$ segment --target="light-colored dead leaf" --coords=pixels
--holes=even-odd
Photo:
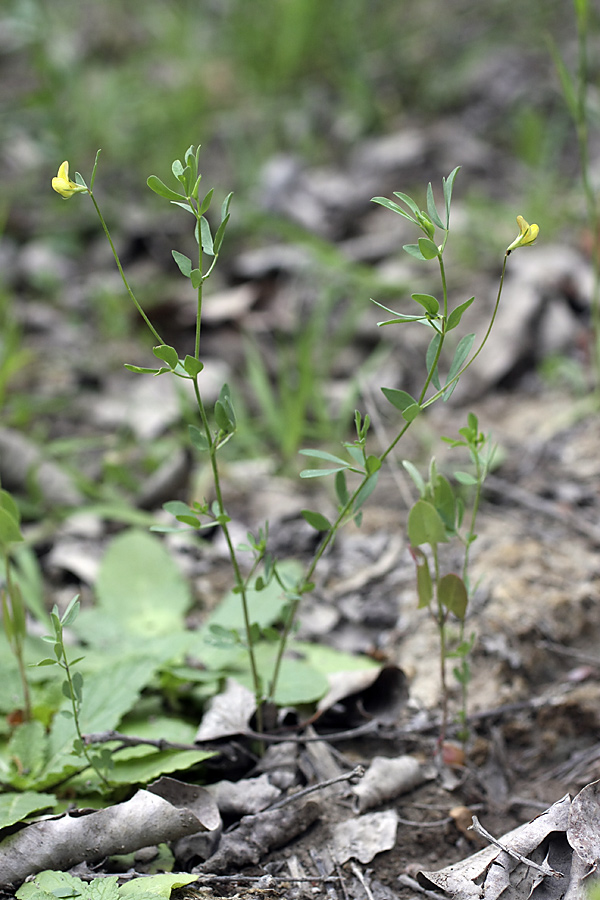
[[[355,809],[360,813],[394,798],[400,794],[411,790],[426,779],[421,766],[415,758],[409,755],[404,755],[396,758],[374,757],[364,777],[353,790],[355,797]]]
[[[253,693],[230,677],[227,681],[225,691],[215,696],[209,704],[195,737],[196,742],[210,741],[235,735],[244,734],[247,730],[249,722],[256,709],[256,701]]]
[[[351,858],[357,859],[364,864],[369,863],[379,853],[390,849],[395,845],[398,820],[397,814],[393,809],[382,812],[370,813],[341,822],[332,829],[332,852],[336,861],[341,865]]]

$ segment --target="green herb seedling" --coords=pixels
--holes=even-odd
[[[78,596],[74,596],[61,617],[56,604],[50,615],[54,635],[45,635],[42,639],[53,645],[55,658],[47,658],[40,661],[37,666],[50,666],[57,665],[65,672],[65,679],[62,686],[63,695],[71,702],[71,710],[62,710],[62,714],[73,718],[74,725],[77,736],[73,744],[74,751],[85,759],[91,768],[93,768],[101,782],[106,788],[110,788],[110,784],[102,770],[112,767],[112,759],[109,750],[104,750],[99,754],[91,754],[82,734],[80,724],[80,713],[83,695],[83,675],[78,671],[73,672],[72,668],[85,657],[80,657],[69,661],[64,641],[64,629],[73,623],[79,612],[80,605]]]

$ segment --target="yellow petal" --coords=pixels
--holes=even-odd
[[[539,226],[536,224],[529,224],[522,215],[517,215],[517,223],[519,227],[519,234],[507,249],[507,254],[508,254],[518,247],[530,245],[536,240],[539,234]]]
[[[73,194],[85,191],[86,189],[74,182],[69,177],[69,166],[68,161],[64,161],[59,168],[58,173],[52,180],[52,188],[64,198],[69,199]]]

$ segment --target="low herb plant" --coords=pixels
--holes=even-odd
[[[112,754],[106,749],[91,753],[84,739],[80,724],[80,714],[83,695],[83,674],[79,671],[74,671],[73,667],[83,659],[83,656],[69,661],[64,639],[64,629],[73,623],[77,617],[80,606],[78,596],[75,596],[68,605],[63,615],[59,615],[58,607],[55,605],[50,615],[53,634],[42,638],[53,646],[54,657],[45,658],[38,663],[39,666],[58,666],[63,670],[65,677],[62,683],[62,694],[70,701],[71,709],[62,709],[62,715],[72,718],[77,737],[73,743],[73,751],[82,757],[95,772],[104,788],[111,787],[104,772],[112,767]]]
[[[300,472],[302,478],[333,476],[338,512],[332,520],[318,510],[303,510],[303,517],[321,536],[315,553],[302,571],[291,572],[269,554],[267,524],[240,546],[234,545],[220,468],[220,450],[235,436],[236,428],[233,393],[228,383],[222,386],[217,401],[209,409],[203,398],[201,330],[204,286],[217,262],[229,220],[231,193],[223,200],[215,230],[206,218],[213,199],[213,189],[202,195],[198,148],[192,147],[172,167],[176,190],[152,174],[147,185],[160,197],[191,214],[197,250],[194,260],[177,250],[172,251],[175,263],[196,294],[195,352],[182,357],[174,346],[166,344],[140,304],[126,277],[94,191],[99,155],[95,161],[89,186],[78,172],[72,182],[67,161],[62,164],[51,186],[67,200],[75,194],[88,194],[100,219],[127,292],[157,342],[153,351],[159,365],[144,367],[126,364],[131,373],[172,376],[191,382],[197,409],[197,423],[189,425],[189,439],[196,452],[206,460],[212,474],[214,500],[200,499],[189,504],[175,499],[164,506],[181,525],[200,533],[220,527],[227,546],[236,596],[242,611],[243,629],[232,629],[217,623],[212,630],[212,640],[223,645],[239,644],[247,654],[256,709],[256,729],[262,731],[268,706],[275,703],[285,654],[293,633],[303,595],[313,589],[313,579],[321,557],[332,545],[341,527],[351,521],[360,526],[363,506],[376,487],[381,468],[418,416],[435,402],[449,399],[463,374],[484,349],[498,311],[508,258],[512,250],[534,243],[539,229],[518,216],[519,233],[505,252],[496,300],[486,331],[477,343],[474,332],[462,336],[448,357],[448,335],[460,326],[474,300],[473,296],[450,309],[444,257],[450,230],[450,213],[453,187],[458,167],[442,180],[442,213],[437,208],[431,183],[427,190],[425,211],[407,194],[395,193],[396,200],[379,197],[374,201],[411,222],[422,235],[403,249],[424,264],[438,264],[440,280],[440,298],[424,293],[411,294],[417,310],[410,314],[396,312],[374,301],[390,315],[380,325],[424,325],[433,333],[424,360],[423,385],[415,396],[399,389],[382,387],[383,394],[399,415],[395,436],[379,455],[369,450],[370,415],[354,412],[355,439],[343,442],[343,456],[317,448],[300,451],[320,465]],[[475,474],[461,477],[474,483],[476,491],[471,520],[466,532],[462,532],[463,508],[448,479],[438,473],[433,462],[427,484],[411,470],[422,495],[409,513],[408,532],[416,561],[419,604],[431,606],[439,628],[444,730],[447,722],[448,692],[444,666],[451,651],[463,656],[457,671],[466,691],[468,680],[468,645],[463,634],[453,651],[448,648],[448,619],[452,613],[463,628],[469,595],[468,566],[482,484],[489,461],[475,416],[471,416],[455,444],[467,447],[475,465]],[[255,618],[250,600],[274,585],[285,599],[280,628],[262,627]],[[463,573],[442,573],[439,563],[438,545],[459,534],[465,546]],[[274,658],[265,666],[260,649],[265,642],[275,645]],[[427,545],[433,561],[430,567],[422,547]],[[243,554],[251,557],[250,567],[242,563]]]

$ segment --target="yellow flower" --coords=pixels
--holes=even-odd
[[[517,216],[517,221],[520,231],[518,236],[507,249],[506,254],[510,254],[511,251],[519,247],[533,244],[537,238],[539,233],[539,226],[536,224],[529,224],[521,215]]]
[[[69,199],[73,194],[86,191],[86,188],[72,181],[69,177],[69,166],[68,161],[64,161],[59,168],[57,176],[52,179],[52,188],[57,192],[65,199]]]

